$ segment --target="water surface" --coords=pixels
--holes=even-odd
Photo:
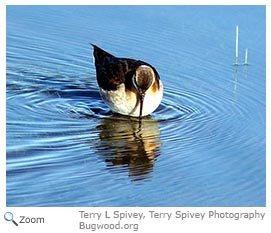
[[[7,206],[265,206],[265,62],[265,6],[79,6],[7,6],[7,74],[6,79],[7,155]],[[164,97],[160,106],[151,116],[144,118],[140,130],[137,119],[112,114],[100,97],[97,86],[90,42],[96,44],[116,56],[136,58],[152,64],[158,71],[164,84]],[[235,25],[239,25],[239,66],[235,66]],[[248,65],[243,65],[245,48],[249,48]]]

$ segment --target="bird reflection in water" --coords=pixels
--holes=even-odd
[[[161,145],[160,136],[160,132],[158,122],[150,118],[145,118],[140,122],[135,118],[130,118],[118,115],[114,115],[113,117],[103,119],[102,124],[98,126],[100,133],[100,143],[98,147],[99,153],[102,154],[103,158],[107,164],[108,168],[118,172],[124,172],[129,171],[129,176],[132,181],[139,181],[148,178],[153,170],[156,157],[160,155],[160,149]]]

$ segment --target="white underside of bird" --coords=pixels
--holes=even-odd
[[[125,84],[121,84],[116,90],[112,90],[108,91],[100,88],[100,93],[104,101],[109,107],[113,112],[121,114],[126,115],[137,117],[140,115],[140,102],[136,93],[131,91],[125,90]],[[150,88],[146,91],[143,103],[142,116],[146,116],[150,114],[157,109],[162,100],[163,94],[163,84],[159,79],[159,89],[158,93],[152,91],[152,88]]]

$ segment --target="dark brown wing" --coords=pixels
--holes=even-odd
[[[118,58],[92,44],[94,48],[94,53],[96,72],[97,79],[99,86],[105,90],[116,90],[120,84],[124,83],[127,89],[131,89],[132,83],[132,78],[137,68],[142,65],[146,65],[152,67],[154,71],[158,78],[160,78],[156,70],[152,66],[145,62],[138,60],[131,59],[127,58]]]

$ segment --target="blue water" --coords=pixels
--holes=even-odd
[[[6,192],[7,206],[265,206],[266,202],[266,152],[265,83],[266,77],[265,6],[7,6],[6,87],[6,140],[6,155],[7,181]],[[137,120],[112,114],[100,97],[97,86],[90,42],[96,44],[116,56],[140,59],[152,64],[158,71],[165,87],[163,100],[159,108],[142,122],[142,128],[139,133]],[[239,25],[239,66],[235,66],[235,26]],[[248,65],[243,65],[246,47],[248,50]]]

